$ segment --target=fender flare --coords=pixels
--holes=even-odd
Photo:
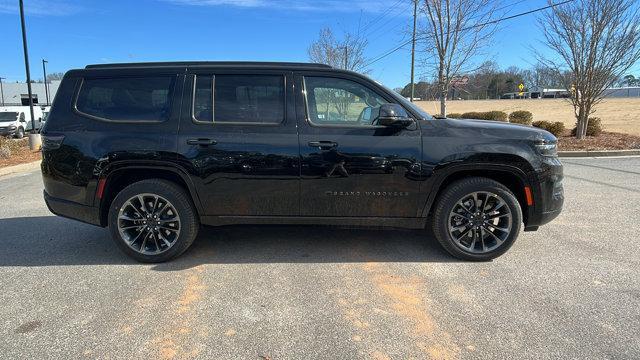
[[[434,175],[435,175],[431,189],[421,214],[422,217],[428,217],[437,197],[441,191],[448,184],[444,184],[445,180],[454,174],[469,171],[496,171],[505,172],[515,176],[521,181],[524,186],[530,186],[531,182],[526,172],[517,166],[501,163],[462,163],[448,166],[434,171]],[[536,193],[533,189],[535,198]]]
[[[109,179],[115,174],[122,171],[133,170],[151,170],[168,171],[180,177],[187,186],[187,190],[197,210],[198,214],[203,214],[204,210],[196,187],[188,173],[180,166],[176,164],[163,161],[153,161],[145,160],[144,162],[134,161],[121,161],[112,163],[108,165],[100,171],[98,177],[92,182],[91,187],[93,187],[94,201],[93,199],[94,206],[101,208],[102,204],[102,200],[97,197],[97,187],[99,179],[106,179],[106,184],[109,185]]]

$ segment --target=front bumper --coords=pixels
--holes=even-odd
[[[15,129],[4,128],[0,128],[0,136],[13,136],[17,132],[17,128]]]
[[[540,226],[548,223],[560,215],[563,208],[564,200],[563,173],[563,166],[558,158],[546,158],[540,171],[536,172],[535,179],[532,183],[534,192],[534,205],[529,207],[528,216],[524,231],[530,231],[535,230]]]
[[[84,205],[61,199],[54,198],[50,196],[43,190],[44,199],[47,206],[52,213],[56,215],[76,220],[94,225],[101,226],[98,208]]]

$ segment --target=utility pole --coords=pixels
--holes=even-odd
[[[414,80],[415,52],[416,36],[417,13],[418,0],[414,0],[413,25],[412,45],[411,58],[411,94],[410,101],[413,102],[414,100],[415,85]]]
[[[48,63],[48,61],[44,59],[42,59],[43,72],[44,76],[44,83],[46,98],[46,104],[48,105],[50,104],[49,99],[49,91],[47,83],[46,63]]]
[[[2,81],[3,79],[7,79],[6,78],[0,77],[0,94],[2,102],[2,106],[5,106],[4,97]]]
[[[23,0],[19,0],[19,6],[21,21],[22,34],[23,46],[25,65],[27,86],[28,90],[29,102],[32,126],[31,133],[34,134],[36,133],[35,122],[35,117],[33,107],[33,102],[31,80],[29,64],[27,43],[26,28],[24,15],[24,11]]]

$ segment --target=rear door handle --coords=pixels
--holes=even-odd
[[[196,139],[188,139],[187,142],[188,145],[199,145],[203,146],[214,145],[218,144],[216,143],[218,142],[212,139],[204,138],[200,138]]]
[[[327,150],[335,148],[338,146],[338,142],[328,141],[311,141],[307,144],[311,147],[315,147],[319,148],[323,150]]]

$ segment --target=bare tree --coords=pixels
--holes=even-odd
[[[425,26],[420,29],[420,38],[430,56],[429,61],[433,61],[437,72],[436,77],[438,85],[442,117],[447,115],[446,102],[452,79],[470,70],[471,59],[479,54],[495,31],[495,24],[491,22],[499,1],[491,0],[424,0],[421,10],[425,18]]]
[[[58,80],[62,80],[62,77],[63,79],[65,73],[63,72],[55,72],[47,75],[47,80],[48,82]]]
[[[309,46],[308,53],[310,61],[329,65],[335,67],[365,73],[370,72],[364,68],[366,62],[364,52],[368,41],[350,33],[345,33],[342,40],[337,40],[330,28],[325,28],[320,31],[318,39]],[[349,92],[343,90],[333,91],[326,89],[320,89],[316,95],[319,105],[324,106],[325,116],[329,116],[330,107],[333,107],[339,116],[344,117],[348,115],[350,106],[353,101]]]
[[[595,111],[595,107],[606,95],[605,90],[615,82],[640,59],[640,14],[637,0],[577,0],[561,6],[557,6],[539,18],[539,25],[544,35],[547,45],[557,58],[553,59],[543,56],[537,56],[551,68],[560,73],[567,73],[565,83],[566,89],[572,89],[571,101],[577,121],[576,138],[583,139],[586,135],[589,116]],[[551,5],[552,0],[548,0]]]
[[[330,28],[325,28],[320,31],[318,39],[309,46],[308,50],[308,54],[310,61],[329,65],[337,68],[341,68],[366,73],[370,72],[365,68],[366,60],[364,56],[364,52],[367,46],[367,40],[355,35],[348,33],[344,34],[342,40],[337,40]]]

